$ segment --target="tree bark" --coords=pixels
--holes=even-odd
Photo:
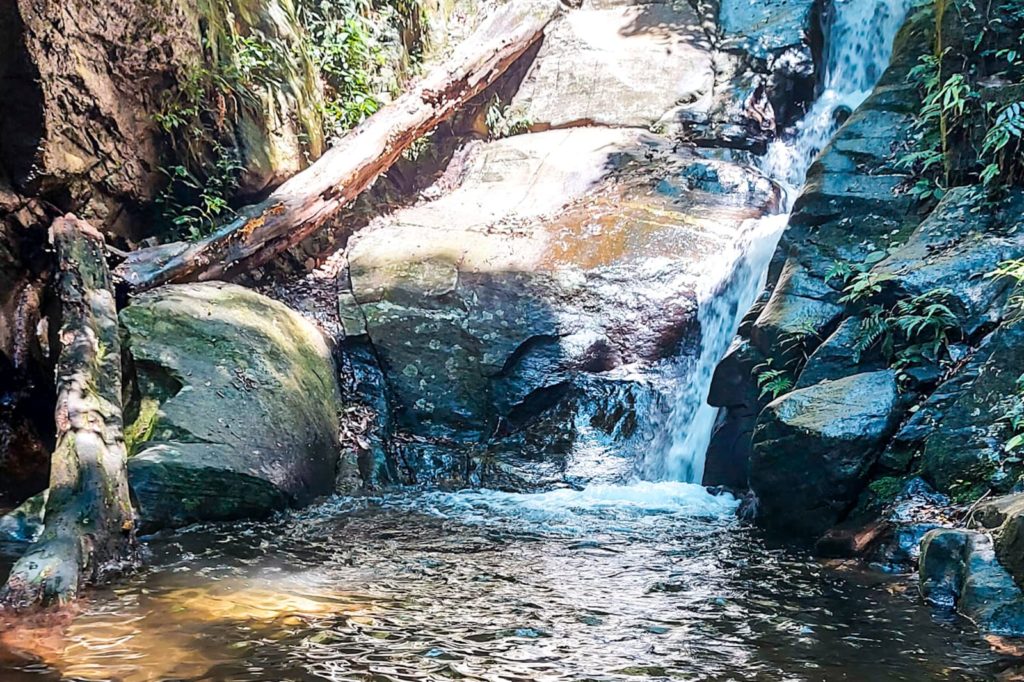
[[[415,88],[374,114],[310,167],[287,181],[264,201],[241,211],[240,216],[211,236],[191,244],[178,243],[134,251],[114,273],[133,290],[142,291],[170,282],[218,279],[245,268],[259,265],[314,233],[321,224],[366,189],[399,158],[402,152],[498,79],[522,55],[542,37],[545,27],[560,12],[557,0],[515,0],[497,11],[455,51],[451,59],[424,78]]]
[[[117,315],[111,276],[106,263],[104,239],[91,225],[70,215],[56,219],[51,228],[51,239],[56,248],[58,263],[57,287],[61,303],[60,353],[57,366],[56,447],[51,460],[50,487],[42,536],[15,565],[0,595],[0,605],[17,610],[73,600],[83,585],[98,582],[132,567],[138,561],[135,527],[127,480],[121,399],[121,356]]]

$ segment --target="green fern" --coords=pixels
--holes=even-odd
[[[828,271],[826,272],[824,281],[827,285],[831,280],[835,279],[839,280],[844,286],[853,275],[853,267],[847,262],[838,260],[834,260]]]
[[[855,338],[853,349],[855,362],[859,363],[863,354],[872,348],[881,339],[892,334],[890,321],[881,306],[871,306],[860,320],[857,334]]]
[[[776,369],[772,367],[773,361],[771,359],[755,367],[754,371],[757,383],[760,390],[759,399],[770,395],[772,401],[790,391],[794,385],[793,377],[785,369]]]

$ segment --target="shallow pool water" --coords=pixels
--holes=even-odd
[[[1011,664],[963,624],[919,604],[911,578],[825,565],[796,550],[773,548],[736,520],[731,497],[713,497],[695,485],[662,483],[527,495],[480,492],[448,493],[407,492],[379,498],[339,499],[268,522],[190,529],[148,541],[149,567],[115,589],[95,594],[76,618],[60,627],[5,629],[0,635],[0,680],[452,680],[699,680],[830,681],[1014,679]]]

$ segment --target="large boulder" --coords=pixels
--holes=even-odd
[[[582,8],[566,13],[549,28],[542,47],[513,100],[512,107],[537,130],[583,124],[650,127],[675,109],[707,111],[710,106],[715,80],[712,47],[701,25],[700,19],[689,3],[669,2],[641,3],[589,1]]]
[[[138,297],[120,315],[135,386],[126,416],[130,482],[144,527],[177,526],[199,521],[265,516],[276,509],[308,503],[316,496],[332,492],[339,450],[339,390],[331,350],[318,329],[288,307],[244,288],[222,283],[169,285]]]
[[[778,204],[777,188],[753,170],[674,151],[665,139],[637,130],[578,128],[525,135],[467,148],[429,195],[437,198],[379,221],[352,239],[340,307],[347,337],[368,339],[383,371],[397,428],[404,433],[405,463],[418,481],[428,477],[458,484],[478,480],[515,487],[625,478],[654,441],[673,397],[678,357],[691,357],[698,332],[696,290],[715,258],[736,257],[729,244],[741,236],[745,219],[758,217]]]
[[[705,146],[763,150],[780,128],[793,122],[814,95],[816,59],[821,45],[815,30],[818,23],[813,0],[774,0],[766,11],[743,0],[701,5],[663,0],[585,0],[581,7],[555,21],[513,100],[511,110],[535,131],[584,124],[649,127]]]
[[[928,428],[919,435],[922,443],[921,468],[924,477],[942,491],[976,497],[991,487],[1006,493],[1016,482],[1022,473],[1022,466],[1014,461],[1004,462],[1003,446],[1012,436],[1012,429],[1005,417],[1013,409],[1018,393],[1018,382],[1024,372],[1024,320],[1017,319],[1003,325],[981,344],[968,365],[970,380],[952,380],[949,387],[941,386],[933,397],[935,409],[927,410]]]
[[[798,535],[819,535],[842,518],[857,500],[879,451],[899,423],[902,403],[897,387],[895,371],[888,370],[856,375],[794,391],[770,403],[760,415],[754,435],[749,485],[759,500],[758,513],[766,526]]]

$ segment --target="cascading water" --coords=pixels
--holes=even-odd
[[[714,275],[698,294],[698,316],[702,333],[701,348],[695,364],[688,369],[668,424],[669,444],[642,464],[645,477],[700,483],[717,411],[706,403],[715,368],[725,354],[741,320],[764,285],[768,265],[812,161],[832,139],[847,114],[853,111],[866,99],[888,65],[892,55],[892,43],[914,0],[833,0],[822,92],[803,119],[786,135],[772,143],[759,165],[766,174],[780,184],[785,191],[784,212],[748,223],[738,243],[720,266],[708,269]]]

